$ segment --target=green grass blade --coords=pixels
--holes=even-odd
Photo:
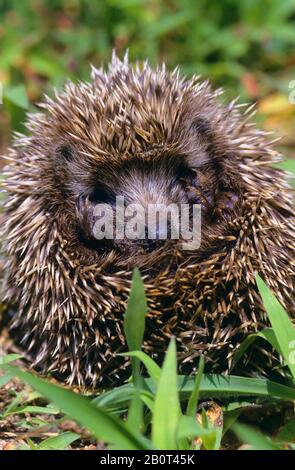
[[[204,428],[201,424],[198,423],[196,419],[190,416],[186,416],[182,415],[180,418],[178,426],[177,434],[177,438],[180,439],[188,438],[192,439],[198,437],[203,437],[207,435],[211,435],[212,431]]]
[[[141,391],[140,393],[140,397],[143,402],[147,407],[153,414],[154,406],[154,396],[151,394],[145,391]]]
[[[134,395],[135,391],[133,384],[126,384],[121,386],[120,386],[110,390],[105,391],[93,399],[92,402],[95,405],[105,409],[115,410],[119,407],[120,408],[124,406],[131,400]]]
[[[261,278],[257,275],[256,279],[259,290],[263,300],[264,305],[268,315],[278,343],[286,364],[287,364],[292,374],[294,381],[295,379],[295,371],[294,352],[291,354],[295,347],[295,329],[292,323],[284,309],[274,295]]]
[[[139,270],[136,268],[133,273],[132,280],[132,285],[127,308],[124,320],[124,329],[128,346],[130,351],[135,351],[141,349],[144,334],[145,324],[145,319],[147,312],[147,305],[144,286]]]
[[[29,106],[28,99],[25,87],[23,84],[21,84],[14,87],[8,88],[6,87],[4,95],[4,100],[8,100],[16,106],[25,110],[27,110]]]
[[[140,431],[143,423],[143,403],[140,396],[139,385],[138,383],[135,388],[135,393],[130,403],[130,405],[128,411],[127,421],[126,423],[129,429],[133,430]]]
[[[145,319],[147,312],[147,305],[144,286],[139,270],[136,268],[133,272],[131,289],[124,321],[124,329],[128,347],[130,351],[140,350],[142,345],[145,327]],[[133,378],[135,382],[139,376],[139,361],[135,356],[132,360]]]
[[[147,312],[147,304],[145,294],[144,285],[141,278],[139,270],[136,267],[133,272],[132,279],[131,289],[124,321],[124,329],[127,342],[129,349],[134,350],[141,349],[145,326],[145,319]],[[136,391],[130,403],[127,420],[127,424],[130,429],[135,429],[139,431],[143,423],[143,404],[140,398],[139,390]],[[141,386],[140,365],[139,361],[135,356],[131,358],[132,372],[132,379],[135,386],[138,390]]]
[[[11,415],[28,413],[33,414],[48,414],[53,415],[58,414],[57,410],[46,407],[36,406],[27,405],[25,406],[20,406],[10,411],[5,411],[5,416],[9,416]]]
[[[65,432],[61,434],[60,435],[48,438],[41,442],[38,447],[38,450],[63,450],[76,440],[80,438],[81,437],[77,434],[73,432]]]
[[[200,396],[203,398],[221,398],[244,397],[263,397],[291,401],[295,401],[295,389],[266,379],[258,378],[251,378],[229,375],[229,376],[213,374],[204,374],[201,381],[200,388]],[[134,388],[132,384],[127,384],[109,391],[103,393],[92,401],[102,407],[115,406],[121,407],[129,401],[134,394]],[[188,400],[195,386],[195,379],[190,377],[178,375],[177,380],[178,391],[181,400]],[[156,393],[156,387],[153,380],[149,379],[143,379],[143,384],[144,388],[154,394]]]
[[[268,438],[255,429],[247,425],[236,423],[232,427],[232,429],[240,440],[244,443],[249,444],[252,450],[280,450],[280,447],[274,443]]]
[[[147,312],[147,305],[144,286],[139,270],[136,268],[133,272],[131,289],[124,321],[124,330],[129,350],[140,350],[142,345],[144,335],[145,323],[145,319]],[[143,404],[137,391],[131,401],[128,413],[127,424],[131,429],[140,430],[143,422]],[[140,360],[135,356],[131,357],[132,371],[132,377],[135,387],[139,388],[141,387],[140,366]]]
[[[265,379],[241,377],[232,375],[230,376],[210,374],[204,374],[201,381],[200,390],[201,397],[222,397],[245,396],[262,396],[288,400],[295,400],[295,389]],[[178,376],[178,384],[180,392],[182,398],[188,397],[195,385],[193,378],[189,378],[185,376]],[[152,387],[152,382],[148,382]]]
[[[11,379],[13,376],[9,373],[7,373],[2,376],[0,376],[0,388],[4,387]]]
[[[219,426],[214,426],[215,435],[215,439],[213,444],[211,448],[213,450],[219,450],[221,446],[221,444],[223,433],[223,428],[222,424]]]
[[[189,416],[195,417],[196,412],[197,408],[200,391],[200,386],[203,374],[205,364],[204,359],[205,358],[201,357],[199,363],[198,371],[195,380],[194,388],[189,399],[187,407],[187,412],[185,413]]]
[[[41,379],[28,372],[23,371],[13,366],[5,364],[0,367],[9,372],[40,392],[40,393],[51,401],[67,415],[89,430],[96,438],[115,445],[117,448],[130,450],[150,448],[147,442],[139,433],[134,433],[127,428],[124,423],[112,415],[92,404],[89,400],[70,391]]]
[[[4,411],[3,415],[6,416],[7,416],[12,413],[17,409],[19,405],[22,401],[25,395],[25,391],[22,391],[18,393],[17,394]]]
[[[242,410],[242,407],[241,407],[229,411],[225,413],[224,414],[223,434],[224,435],[226,434],[228,430],[232,427],[235,422],[236,422],[240,415]]]
[[[233,360],[233,367],[237,364],[241,357],[245,354],[246,350],[250,347],[257,338],[261,338],[265,340],[280,354],[282,355],[281,350],[273,329],[272,328],[268,328],[258,333],[252,334],[246,337],[246,339],[241,343],[239,347],[235,353]]]
[[[295,174],[295,160],[293,159],[288,159],[290,160],[286,160],[277,164],[276,166],[286,171],[288,171]]]
[[[145,353],[141,351],[131,351],[133,352],[124,353],[121,355],[126,355],[131,357],[135,357],[139,359],[144,365],[148,371],[149,375],[156,385],[157,384],[158,384],[161,374],[161,369],[152,358],[151,358]]]
[[[0,358],[0,364],[6,364],[21,358],[22,356],[18,354],[8,354]]]
[[[276,441],[285,442],[295,442],[295,420],[292,420],[290,421],[282,427],[275,438]]]
[[[176,347],[175,339],[173,338],[170,342],[164,361],[159,382],[157,389],[154,406],[154,411],[152,421],[152,441],[155,447],[161,450],[170,450],[177,449],[177,428],[180,417],[180,408],[177,389],[177,370]]]
[[[202,424],[203,428],[209,433],[203,435],[202,439],[203,445],[204,446],[206,450],[218,450],[220,446],[222,435],[222,425],[218,426],[214,426],[212,422],[210,422],[208,417],[204,409],[202,411]]]
[[[34,442],[29,438],[27,438],[27,444],[24,444],[20,446],[20,450],[38,450],[38,446],[34,444]]]

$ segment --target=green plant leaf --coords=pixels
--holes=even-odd
[[[6,364],[18,359],[20,359],[22,356],[18,354],[9,354],[2,357],[0,357],[0,364]]]
[[[212,431],[204,428],[202,425],[197,422],[196,418],[190,417],[192,416],[182,415],[179,420],[179,422],[177,432],[177,438],[180,439],[188,438],[193,439],[197,437],[201,437],[202,438],[207,435],[211,435]]]
[[[1,376],[0,377],[0,388],[4,387],[11,379],[14,376],[9,373],[7,373]]]
[[[286,160],[276,165],[277,166],[282,169],[290,172],[294,174],[295,174],[295,160],[293,159],[289,159],[291,160]]]
[[[200,388],[200,395],[203,399],[208,398],[257,397],[263,397],[291,401],[295,401],[295,389],[266,379],[242,377],[232,375],[204,374],[201,381]],[[112,405],[113,408],[121,407],[129,401],[134,394],[134,388],[132,384],[127,384],[103,393],[94,399],[94,403],[98,404],[103,407]],[[195,386],[195,379],[191,377],[178,375],[177,380],[177,384],[179,395],[181,400],[188,400]],[[143,379],[143,387],[152,394],[156,394],[156,387],[153,380],[149,379]]]
[[[295,379],[295,329],[285,310],[265,283],[258,275],[256,281],[261,295],[274,332],[280,349],[284,358],[285,362],[288,366],[292,374],[294,381]]]
[[[275,438],[275,441],[278,441],[286,443],[293,442],[294,444],[295,440],[295,420],[293,419],[283,426],[279,431]]]
[[[161,374],[161,369],[152,358],[151,358],[145,353],[141,351],[132,351],[127,353],[123,353],[120,355],[124,355],[137,358],[143,363],[147,370],[149,374],[149,375],[156,385],[157,384],[158,384]]]
[[[260,432],[247,425],[243,425],[239,423],[235,423],[232,427],[232,429],[240,440],[245,443],[251,445],[252,450],[280,450],[280,447],[274,443],[267,437]]]
[[[146,406],[148,407],[151,412],[153,412],[154,408],[154,396],[151,394],[145,391],[141,391],[140,394],[141,399]]]
[[[93,399],[92,403],[102,408],[110,410],[115,410],[120,409],[128,404],[134,395],[134,386],[131,384],[126,384],[121,386],[120,386],[102,393]]]
[[[131,289],[124,321],[124,329],[129,350],[132,351],[140,350],[142,345],[145,326],[145,319],[147,312],[147,305],[144,286],[139,270],[136,267],[133,272]],[[136,381],[139,375],[139,361],[135,356],[132,361],[133,372],[133,379]]]
[[[83,426],[87,428],[96,438],[113,444],[119,449],[133,450],[138,449],[149,449],[149,442],[139,434],[134,432],[127,428],[125,424],[112,415],[94,405],[86,398],[78,395],[71,391],[43,380],[27,372],[21,370],[13,366],[5,364],[0,366],[1,368],[17,377],[37,390],[51,401],[66,414]]]
[[[175,339],[172,337],[163,364],[155,398],[153,418],[152,419],[152,441],[155,447],[161,450],[170,450],[177,449],[177,428],[181,413],[180,408],[177,389],[177,370],[176,347]]]
[[[211,447],[210,446],[210,450],[219,450],[221,446],[221,442],[223,434],[223,426],[221,425],[219,426],[214,426],[215,435],[215,439]]]
[[[189,416],[190,416],[194,417],[196,413],[198,402],[200,391],[200,387],[204,369],[205,364],[204,359],[202,356],[199,361],[199,365],[197,374],[195,380],[194,388],[189,399],[187,407],[187,412],[185,413]]]
[[[65,432],[57,436],[51,437],[41,442],[38,446],[38,450],[60,450],[64,449],[70,445],[71,443],[80,438],[81,437],[77,434],[73,432]]]
[[[8,405],[6,409],[4,411],[3,416],[8,416],[8,415],[13,413],[15,409],[17,409],[19,404],[20,404],[23,399],[25,395],[25,391],[22,391],[18,393],[17,394],[14,398]]]
[[[266,379],[251,378],[229,375],[230,376],[210,374],[204,374],[201,381],[200,390],[201,397],[210,397],[208,398],[218,397],[251,396],[263,396],[288,400],[295,400],[295,389],[277,383]],[[180,393],[183,398],[187,397],[193,389],[194,385],[194,380],[184,376],[178,376]]]
[[[144,334],[145,324],[145,319],[147,312],[147,305],[143,281],[142,281],[139,270],[136,268],[133,272],[131,289],[124,321],[124,329],[127,342],[129,349],[134,350],[141,349]],[[132,429],[140,430],[143,422],[143,403],[140,398],[139,389],[141,386],[140,363],[136,356],[132,356],[131,360],[132,368],[132,377],[136,390],[129,407],[127,421],[127,425]]]
[[[235,366],[246,351],[252,344],[257,338],[261,338],[265,340],[280,354],[282,354],[280,348],[280,347],[273,329],[272,328],[268,328],[258,333],[248,335],[243,342],[242,342],[237,350],[234,355],[233,362],[233,367]]]
[[[45,414],[50,414],[55,415],[53,414],[58,414],[58,411],[54,409],[51,409],[48,407],[32,406],[27,405],[23,406],[20,406],[16,408],[14,408],[10,411],[5,411],[5,416],[9,416],[11,415],[28,413]]]
[[[135,387],[135,391],[134,396],[133,396],[129,406],[127,420],[126,425],[132,430],[140,431],[143,423],[143,402],[141,398],[139,389],[139,385],[138,383]]]
[[[206,450],[218,450],[220,446],[222,435],[222,426],[215,426],[210,422],[208,417],[204,409],[202,411],[202,424],[203,428],[208,432],[202,436],[203,447],[204,446]]]
[[[38,446],[34,444],[34,442],[29,438],[27,438],[27,444],[24,444],[20,446],[20,450],[38,450]]]
[[[240,408],[233,409],[228,411],[224,413],[223,436],[224,435],[227,433],[227,432],[237,420],[239,417],[241,413],[242,409],[241,405]]]
[[[4,99],[7,100],[16,106],[22,109],[27,110],[29,105],[26,90],[24,85],[21,84],[14,87],[5,87],[4,90]]]

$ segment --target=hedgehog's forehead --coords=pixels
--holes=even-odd
[[[94,75],[92,81],[88,83],[75,84],[68,82],[63,93],[56,95],[56,101],[48,100],[47,107],[50,113],[60,119],[64,118],[68,120],[69,116],[78,121],[107,119],[110,124],[117,119],[140,122],[148,121],[153,118],[163,121],[167,116],[167,110],[174,110],[178,111],[194,97],[196,89],[194,80],[183,81],[174,73],[158,74],[150,69],[142,73],[135,73],[130,67],[129,72],[112,74]]]
[[[49,112],[51,125],[65,139],[66,137],[80,145],[86,144],[90,152],[103,149],[110,151],[114,148],[119,152],[132,152],[142,150],[145,145],[167,143],[168,147],[177,141],[185,123],[192,115],[193,102],[199,111],[207,105],[203,93],[199,93],[201,88],[204,93],[204,86],[197,85],[194,80],[185,80],[180,78],[177,72],[168,73],[162,69],[153,71],[149,68],[136,71],[129,66],[127,68],[111,69],[108,74],[96,70],[92,75],[92,81],[88,83],[81,83],[77,85],[70,83],[66,85],[64,93],[56,96],[56,100],[48,100],[47,107]]]

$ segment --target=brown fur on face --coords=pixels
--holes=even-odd
[[[27,125],[30,135],[17,138],[11,150],[6,186],[9,196],[6,206],[7,298],[19,306],[12,325],[23,334],[23,341],[32,352],[35,363],[72,381],[94,385],[103,379],[113,380],[126,374],[124,359],[115,356],[125,345],[122,324],[132,269],[137,265],[145,277],[149,306],[144,348],[156,357],[161,356],[172,333],[178,339],[182,371],[194,370],[199,354],[205,354],[212,370],[229,370],[234,350],[247,333],[262,328],[267,321],[254,281],[254,271],[260,272],[290,312],[294,312],[294,227],[291,222],[292,212],[290,190],[281,171],[272,167],[278,156],[262,132],[249,123],[249,110],[242,115],[235,102],[223,106],[217,99],[220,91],[212,92],[208,83],[181,78],[177,71],[169,73],[163,68],[153,70],[147,65],[133,69],[126,59],[122,62],[114,57],[108,71],[93,69],[91,83],[67,84],[63,93],[42,105],[45,111],[30,118]],[[194,252],[184,251],[177,240],[148,244],[130,240],[98,241],[93,236],[93,205],[98,202],[114,203],[116,196],[124,196],[127,203],[200,203],[202,207],[202,240],[200,248]]]

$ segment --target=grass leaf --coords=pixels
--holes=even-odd
[[[276,166],[286,171],[288,171],[295,174],[295,161],[294,159],[290,159],[279,163]]]
[[[20,359],[22,356],[18,354],[8,354],[0,358],[0,364],[6,364],[18,359]]]
[[[140,350],[142,345],[145,326],[145,317],[147,313],[147,305],[144,286],[139,270],[136,267],[133,272],[131,289],[124,321],[124,329],[129,350],[132,351]],[[134,357],[132,361],[133,374],[133,378],[135,382],[139,376],[139,360]]]
[[[147,305],[144,286],[139,270],[136,267],[133,272],[132,281],[132,285],[124,321],[124,329],[128,346],[130,351],[140,350],[141,348],[144,334],[145,324],[145,317],[147,313]]]
[[[142,345],[145,327],[145,319],[147,312],[147,305],[144,286],[139,270],[136,267],[133,272],[131,289],[124,321],[124,330],[129,350],[140,350]],[[139,390],[137,390],[131,401],[128,412],[127,425],[132,429],[140,430],[143,420],[143,404],[140,398]],[[140,365],[139,359],[135,356],[131,357],[132,369],[132,377],[134,384],[137,389],[141,388]]]
[[[0,376],[0,388],[4,387],[11,379],[14,376],[9,373],[7,373],[2,376]]]
[[[159,382],[157,389],[154,406],[154,411],[152,421],[152,441],[155,447],[162,450],[170,450],[177,449],[177,428],[181,412],[178,398],[177,385],[177,371],[176,348],[175,340],[173,337],[170,342],[164,361]]]
[[[239,347],[235,353],[233,360],[233,367],[235,366],[246,351],[252,344],[256,339],[261,338],[265,340],[280,354],[282,354],[281,351],[280,347],[273,329],[271,328],[267,328],[258,333],[248,335],[242,342]]]
[[[274,443],[267,437],[260,432],[247,425],[243,425],[239,423],[235,423],[232,427],[232,429],[240,440],[245,443],[251,445],[251,449],[256,450],[280,450],[280,447]]]
[[[285,310],[265,283],[258,275],[256,279],[260,294],[261,294],[265,308],[267,312],[273,329],[280,349],[285,361],[291,371],[294,381],[295,379],[295,363],[294,359],[295,337],[295,329]]]
[[[285,442],[295,442],[295,420],[291,420],[293,421],[290,421],[281,428],[277,435],[275,439],[276,441]]]
[[[38,450],[62,450],[69,446],[71,443],[80,438],[81,437],[77,434],[73,432],[65,432],[61,434],[60,435],[48,438],[41,442],[38,447]]]
[[[4,99],[9,101],[15,105],[16,106],[22,109],[27,110],[29,106],[26,90],[24,85],[22,84],[12,87],[5,87],[4,94]]]
[[[226,376],[215,374],[203,374],[200,386],[200,395],[203,399],[208,398],[221,398],[244,397],[261,397],[291,401],[295,401],[295,389],[263,378],[252,378],[230,375]],[[92,401],[102,407],[111,406],[115,408],[121,407],[129,401],[134,394],[134,388],[132,384],[125,384],[114,389],[103,393]],[[179,375],[177,377],[177,384],[180,400],[188,400],[195,386],[195,378]],[[143,384],[144,388],[154,394],[156,393],[156,387],[153,380],[149,379],[143,379]]]
[[[192,416],[182,415],[180,418],[177,431],[177,438],[180,439],[188,438],[193,439],[197,437],[201,437],[202,438],[203,436],[211,434],[212,431],[204,428],[202,425],[197,422],[196,418],[190,417]]]
[[[141,351],[131,351],[133,352],[123,353],[123,354],[131,357],[135,357],[139,359],[144,365],[148,371],[149,375],[156,385],[157,384],[158,384],[161,374],[161,369],[152,358],[151,358],[145,353]]]
[[[41,379],[28,372],[23,371],[13,366],[5,364],[0,366],[6,371],[11,373],[32,387],[36,389],[51,401],[66,414],[93,433],[96,438],[115,445],[119,449],[133,450],[138,449],[145,449],[149,448],[146,439],[137,433],[134,433],[126,428],[125,424],[112,415],[94,405],[86,398],[78,395],[71,391],[58,386]]]
[[[29,413],[44,414],[53,415],[58,413],[57,409],[52,409],[48,407],[33,406],[27,405],[25,406],[20,406],[11,410],[12,411],[7,411],[5,412],[5,416],[9,416],[11,415]]]
[[[195,381],[194,387],[188,402],[187,409],[187,415],[190,416],[194,417],[196,413],[197,407],[200,391],[200,386],[205,364],[204,359],[205,358],[201,357],[199,363],[198,371],[196,376]]]

